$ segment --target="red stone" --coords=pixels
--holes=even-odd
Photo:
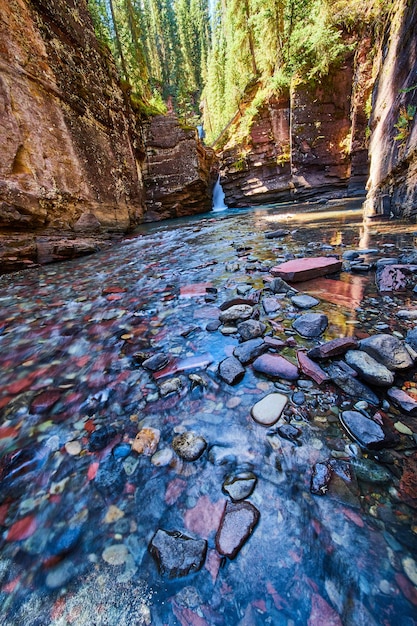
[[[61,396],[61,392],[57,390],[45,390],[36,396],[32,401],[30,407],[31,412],[38,414],[46,412],[49,410],[57,403]]]
[[[312,604],[310,616],[307,622],[308,626],[323,626],[324,624],[327,626],[343,626],[341,619],[335,610],[318,594],[314,593],[312,596]]]
[[[212,283],[208,282],[206,283],[196,283],[184,286],[180,288],[180,297],[186,298],[202,296],[206,295],[206,289],[212,287]]]
[[[6,540],[9,541],[15,541],[27,539],[29,537],[34,533],[37,527],[36,519],[34,515],[29,515],[14,523],[9,529],[7,533]]]
[[[208,496],[202,496],[197,502],[197,504],[186,512],[184,518],[186,528],[193,533],[194,533],[207,540],[211,532],[218,530],[225,506],[226,500],[220,500],[214,503],[210,500]]]
[[[315,280],[297,284],[297,288],[300,292],[304,292],[323,300],[353,310],[357,309],[362,304],[365,287],[369,279],[367,277],[356,275],[342,274],[343,280],[339,280],[319,277]]]
[[[297,358],[299,365],[301,371],[313,380],[319,385],[330,380],[330,378],[326,372],[319,366],[314,362],[302,351],[297,351]]]
[[[342,262],[332,257],[314,257],[312,258],[304,258],[291,260],[283,263],[271,269],[271,274],[291,282],[298,282],[312,279],[340,271],[342,267]]]
[[[175,360],[161,370],[153,373],[153,377],[157,380],[166,376],[172,375],[176,373],[196,369],[204,369],[213,362],[213,356],[209,353],[204,353],[204,354],[179,360]]]
[[[309,357],[320,359],[325,359],[341,355],[351,349],[354,349],[358,347],[358,340],[354,337],[343,337],[341,338],[336,338],[314,348],[307,353]]]

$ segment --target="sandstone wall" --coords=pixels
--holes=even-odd
[[[214,152],[202,145],[194,128],[183,128],[174,115],[164,116],[160,115],[152,118],[144,123],[144,130],[146,149],[146,156],[143,172],[147,211],[144,217],[144,221],[152,221],[201,213],[209,211],[212,205],[211,193],[212,189],[211,170],[214,159]]]
[[[0,127],[0,227],[8,229],[71,228],[83,213],[93,212],[106,230],[125,231],[140,220],[143,210],[143,197],[139,163],[143,155],[141,136],[133,115],[119,86],[114,66],[106,52],[96,40],[84,0],[0,0],[0,112],[2,120]]]
[[[366,207],[367,213],[371,215],[376,213],[414,218],[417,216],[417,50],[417,3],[410,0],[398,0],[395,6],[377,63],[378,67],[378,75],[374,90],[371,120],[370,157],[370,169]]]

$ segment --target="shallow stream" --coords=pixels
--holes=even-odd
[[[0,520],[1,532],[0,589],[0,623],[9,626],[217,625],[410,626],[417,624],[417,511],[399,496],[399,476],[379,477],[377,459],[371,481],[335,473],[325,496],[310,493],[311,468],[319,461],[362,455],[340,426],[338,412],[357,403],[331,384],[320,387],[303,374],[297,382],[270,380],[247,366],[243,380],[232,387],[218,377],[217,366],[238,344],[238,336],[206,331],[207,324],[218,318],[220,304],[245,292],[245,297],[263,289],[269,268],[294,256],[342,255],[347,249],[364,250],[367,263],[415,247],[415,226],[398,221],[363,220],[360,201],[325,205],[292,205],[216,213],[206,217],[147,226],[121,244],[94,256],[0,277]],[[360,338],[384,328],[402,338],[414,324],[396,317],[398,309],[417,308],[411,291],[384,299],[377,293],[373,272],[346,273],[302,284],[302,291],[321,300],[314,311],[326,313],[330,322],[321,340],[356,334]],[[260,512],[259,524],[233,560],[222,557],[216,552],[215,537],[227,497],[222,488],[226,476],[238,470],[254,472],[258,482],[249,500]],[[158,528],[208,540],[207,554],[203,568],[184,577],[169,579],[161,574],[147,547]],[[274,390],[289,395],[287,418],[302,431],[297,445],[251,419],[251,406]],[[261,299],[257,309],[270,335],[287,342],[282,354],[295,363],[295,348],[314,346],[318,341],[299,338],[290,325],[301,312],[287,303],[273,314],[265,314]],[[202,457],[186,463],[171,450],[174,435],[191,429],[209,444]],[[137,433],[146,426],[160,432],[156,452],[139,454],[130,449]],[[162,373],[147,371],[141,364],[144,356],[165,354],[169,366]],[[417,446],[417,437],[403,435],[400,452],[411,457]],[[99,429],[107,432],[106,447],[94,450],[90,440]],[[161,383],[174,377],[181,379],[177,390],[162,396]],[[283,239],[265,239],[265,233],[280,228],[290,231]],[[415,370],[408,372],[409,387],[417,386]]]

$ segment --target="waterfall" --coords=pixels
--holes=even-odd
[[[225,202],[225,195],[222,188],[220,181],[220,175],[219,175],[213,190],[213,196],[212,211],[219,211],[224,210],[228,208]]]

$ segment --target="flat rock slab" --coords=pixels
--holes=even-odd
[[[319,304],[320,302],[319,300],[307,294],[296,295],[291,297],[291,300],[294,305],[301,309],[308,309],[313,307]]]
[[[207,549],[207,542],[202,539],[194,539],[187,536],[178,531],[166,531],[162,529],[158,529],[151,541],[149,548],[151,554],[157,563],[159,570],[162,575],[166,575],[170,578],[181,577],[185,576],[192,572],[200,570],[205,560]]]
[[[345,354],[348,350],[357,348],[359,344],[356,338],[352,337],[344,337],[331,340],[313,348],[307,353],[308,357],[315,359],[326,359]]]
[[[349,366],[353,368],[363,380],[370,384],[377,386],[387,387],[392,385],[394,381],[394,374],[383,365],[376,360],[366,352],[362,350],[350,350],[345,354],[345,359]]]
[[[251,503],[247,502],[232,503],[228,502],[225,509],[216,538],[216,549],[220,554],[228,557],[233,560],[252,533],[260,517],[260,513]]]
[[[417,401],[411,396],[402,390],[393,386],[392,388],[387,391],[387,395],[393,403],[406,412],[415,415],[417,414]]]
[[[329,274],[339,272],[342,268],[342,262],[332,257],[315,257],[311,258],[304,258],[291,260],[274,267],[270,270],[272,275],[279,277],[287,281],[294,282],[299,282],[309,280]]]
[[[273,378],[283,378],[287,380],[297,380],[299,376],[298,369],[296,366],[280,355],[274,354],[263,354],[254,361],[253,366],[254,370],[267,376]]]
[[[256,422],[265,426],[270,426],[276,423],[279,419],[288,401],[288,399],[286,395],[278,393],[271,393],[255,404],[251,410],[251,415]]]
[[[394,336],[388,334],[382,333],[363,339],[360,343],[360,349],[368,354],[382,364],[391,371],[397,371],[407,369],[413,366],[413,360],[404,343]]]
[[[302,351],[297,351],[297,358],[301,372],[303,373],[313,380],[319,385],[330,380],[329,375],[318,365],[313,361]]]
[[[273,231],[270,231],[265,234],[265,238],[268,239],[282,238],[287,236],[288,234],[289,236],[290,231],[281,229]]]
[[[362,446],[371,449],[380,449],[386,447],[387,441],[385,433],[380,424],[369,418],[357,411],[343,411],[340,416],[340,421],[350,436]]]
[[[292,325],[299,335],[305,338],[314,338],[321,335],[327,327],[328,323],[327,315],[315,313],[306,313],[295,320]]]

